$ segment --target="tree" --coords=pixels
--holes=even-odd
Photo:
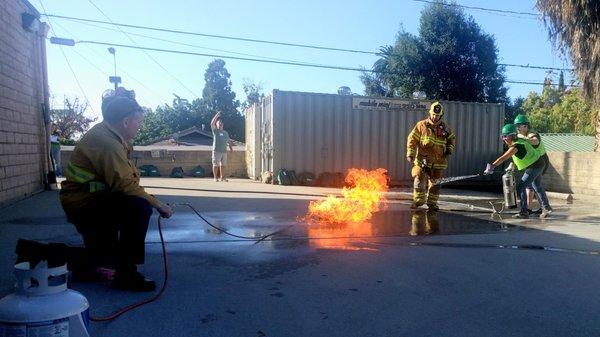
[[[77,97],[71,98],[65,96],[63,100],[63,109],[54,109],[50,110],[52,122],[61,133],[61,142],[65,142],[71,144],[73,143],[75,139],[79,137],[89,129],[91,123],[95,122],[98,118],[89,118],[84,115],[89,106],[88,103],[82,103]]]
[[[592,109],[582,98],[579,89],[574,89],[561,93],[561,88],[555,88],[551,86],[545,86],[541,95],[532,91],[523,102],[522,107],[522,113],[527,115],[533,128],[538,132],[547,133],[575,133],[589,135],[594,135],[594,125]]]
[[[537,0],[536,6],[543,15],[543,19],[548,29],[550,37],[563,54],[569,54],[577,75],[583,85],[582,92],[586,100],[595,107],[594,118],[596,137],[596,151],[599,151],[600,137],[600,119],[598,115],[600,107],[600,2],[593,0],[570,1],[558,0]]]
[[[222,114],[222,118],[225,128],[233,139],[243,140],[245,137],[245,125],[243,116],[239,112],[240,102],[236,99],[236,95],[231,88],[230,74],[225,67],[225,62],[220,59],[216,59],[209,64],[205,72],[205,85],[202,96],[202,102],[199,103],[205,104],[208,112],[213,115],[220,111]]]
[[[233,139],[244,139],[245,125],[243,116],[238,111],[240,104],[231,88],[230,74],[225,67],[225,61],[218,59],[209,64],[205,72],[205,86],[203,90],[203,97],[196,99],[191,102],[175,94],[171,105],[167,104],[160,106],[154,111],[147,111],[139,133],[134,142],[136,144],[145,144],[152,140],[162,137],[193,127],[209,126],[212,117],[220,110],[223,114],[223,120],[225,128]]]
[[[519,114],[525,114],[524,110],[523,109],[523,104],[525,100],[523,97],[519,97],[512,101],[508,101],[505,108],[505,117],[504,124],[512,124],[514,120],[515,117]]]
[[[494,37],[483,32],[472,17],[467,17],[459,6],[448,6],[446,2],[441,1],[428,5],[421,13],[419,35],[415,36],[402,30],[398,34],[395,45],[382,47],[380,51],[381,58],[375,62],[372,69],[373,75],[364,73],[361,79],[366,88],[365,93],[369,95],[410,98],[414,91],[425,91],[428,97],[436,99],[483,102],[507,102],[506,89],[504,85],[504,67],[498,64],[498,52]]]
[[[171,105],[167,104],[158,107],[153,111],[149,109],[145,109],[145,116],[139,132],[134,141],[134,144],[139,145],[146,144],[155,139],[171,135],[176,132],[184,130],[195,126],[199,126],[203,124],[208,125],[209,121],[209,115],[202,103],[202,99],[196,99],[191,103],[186,99],[182,98],[175,94]]]
[[[246,100],[242,103],[241,108],[242,114],[247,109],[255,103],[260,103],[265,96],[262,92],[263,88],[263,83],[256,83],[244,77],[242,85],[244,92],[246,96]]]

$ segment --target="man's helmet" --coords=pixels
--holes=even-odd
[[[503,126],[502,131],[502,136],[504,136],[513,135],[517,133],[516,128],[514,124],[507,124]]]
[[[443,108],[441,104],[442,103],[435,101],[437,102],[435,102],[431,104],[429,112],[430,116],[443,116],[444,112],[443,113]]]
[[[525,115],[520,114],[515,117],[514,122],[515,125],[529,125],[529,121],[526,115]]]

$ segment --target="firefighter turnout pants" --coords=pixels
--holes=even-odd
[[[441,187],[440,185],[435,185],[434,180],[442,178],[444,170],[431,168],[426,169],[420,166],[414,165],[411,171],[411,174],[414,180],[413,202],[417,207],[424,204],[436,206],[438,201]]]

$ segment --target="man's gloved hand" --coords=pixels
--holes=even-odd
[[[173,209],[167,204],[165,204],[161,202],[159,207],[157,209],[160,214],[161,217],[165,218],[169,218],[171,217],[173,213]]]
[[[407,156],[406,158],[409,163],[413,164],[414,160],[413,156]]]
[[[486,169],[484,171],[484,175],[488,175],[493,174],[494,170],[494,165],[490,163],[489,163],[486,165]]]

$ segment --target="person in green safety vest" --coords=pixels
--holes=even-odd
[[[527,206],[527,199],[526,188],[531,186],[540,197],[540,202],[542,205],[542,212],[539,218],[545,218],[552,210],[550,207],[545,191],[541,184],[541,177],[545,164],[539,153],[528,141],[518,138],[516,128],[514,124],[507,124],[502,129],[502,138],[508,147],[507,151],[493,162],[487,164],[484,174],[491,174],[495,170],[493,169],[511,157],[513,162],[519,171],[525,171],[519,182],[517,188],[517,193],[520,199],[520,212],[514,216],[517,218],[529,218],[529,214]]]
[[[545,147],[540,135],[536,132],[530,129],[529,121],[526,115],[519,114],[515,117],[514,121],[517,131],[517,137],[524,140],[528,141],[535,149],[539,151],[541,157],[544,161],[545,164],[542,175],[545,174],[549,165],[549,159],[545,149]],[[542,208],[540,207],[537,211],[532,211],[533,192],[531,188],[527,188],[527,195],[528,207],[530,214],[542,214]],[[542,199],[538,194],[538,201]]]

